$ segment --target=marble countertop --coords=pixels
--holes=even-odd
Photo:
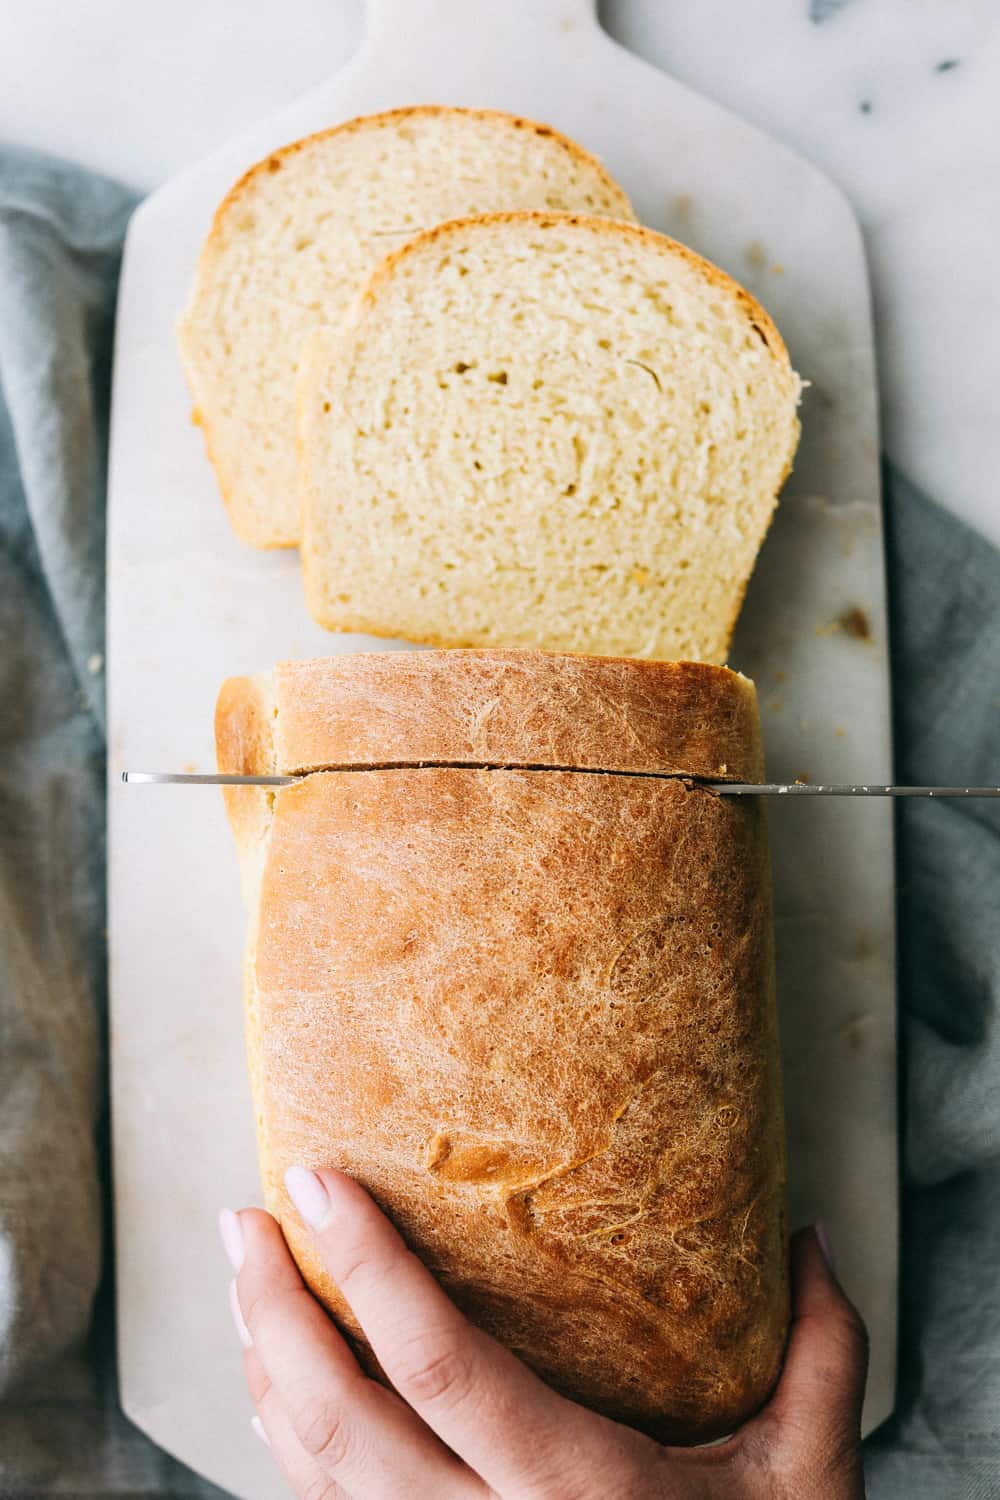
[[[1000,342],[1000,305],[993,269],[1000,224],[1000,13],[993,0],[952,0],[939,6],[902,0],[727,0],[605,0],[601,21],[615,39],[810,157],[844,188],[862,220],[870,258],[878,336],[885,449],[911,479],[1000,544],[1000,427],[991,364]],[[24,142],[74,158],[148,189],[313,86],[346,61],[362,36],[362,0],[244,0],[207,6],[200,0],[175,0],[167,7],[105,0],[69,8],[60,0],[0,7],[0,140]]]

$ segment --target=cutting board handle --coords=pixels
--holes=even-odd
[[[509,0],[366,0],[367,38],[370,47],[390,43],[393,49],[415,47],[422,50],[430,45],[437,53],[453,44],[461,33],[475,37],[479,46],[485,41],[490,45],[503,46],[507,36],[523,45],[524,32],[569,34],[576,30],[597,26],[597,0]]]

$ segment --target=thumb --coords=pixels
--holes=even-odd
[[[860,1422],[867,1367],[867,1334],[862,1319],[839,1285],[815,1228],[807,1228],[793,1237],[791,1253],[792,1295],[792,1318],[782,1375],[765,1415],[776,1424],[776,1445],[786,1466],[800,1475],[805,1471],[818,1479],[824,1475],[855,1473],[861,1483]]]

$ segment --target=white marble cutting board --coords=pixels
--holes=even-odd
[[[190,415],[172,332],[213,207],[239,172],[278,144],[352,115],[407,102],[494,105],[550,121],[602,156],[646,221],[692,244],[746,283],[773,313],[805,378],[804,444],[750,590],[732,661],[758,679],[772,776],[884,781],[892,774],[872,327],[861,239],[849,206],[834,186],[801,159],[614,45],[598,28],[593,0],[371,0],[367,41],[350,66],[299,104],[157,192],[135,215],[126,248],[116,348],[109,513],[110,846],[111,1034],[121,1390],[126,1412],[164,1447],[247,1500],[286,1494],[248,1427],[249,1411],[224,1293],[227,1273],[215,1240],[215,1208],[259,1199],[242,1036],[240,958],[243,930],[236,866],[218,794],[200,789],[121,788],[121,768],[211,769],[213,701],[221,678],[290,657],[376,647],[368,638],[326,636],[306,617],[294,555],[251,553],[232,537]],[[893,851],[889,805],[840,801],[782,803],[771,810],[794,1223],[822,1214],[829,1221],[843,1280],[865,1313],[873,1339],[866,1426],[888,1414],[894,1397],[897,1241]]]

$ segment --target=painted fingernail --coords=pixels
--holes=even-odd
[[[268,1448],[272,1447],[271,1442],[260,1418],[258,1415],[254,1415],[250,1423],[252,1429],[256,1435]]]
[[[218,1222],[220,1235],[224,1249],[234,1271],[239,1273],[245,1257],[245,1242],[241,1224],[238,1215],[227,1207],[220,1211]]]
[[[243,1317],[238,1298],[236,1282],[234,1278],[229,1284],[229,1302],[233,1320],[239,1339],[244,1348],[251,1348],[253,1340]]]
[[[286,1171],[285,1184],[290,1197],[302,1219],[311,1229],[318,1230],[324,1226],[329,1216],[331,1205],[326,1189],[316,1173],[299,1166],[293,1166]]]
[[[814,1231],[824,1257],[831,1271],[835,1271],[835,1261],[828,1228],[825,1220],[819,1219],[814,1224]]]

